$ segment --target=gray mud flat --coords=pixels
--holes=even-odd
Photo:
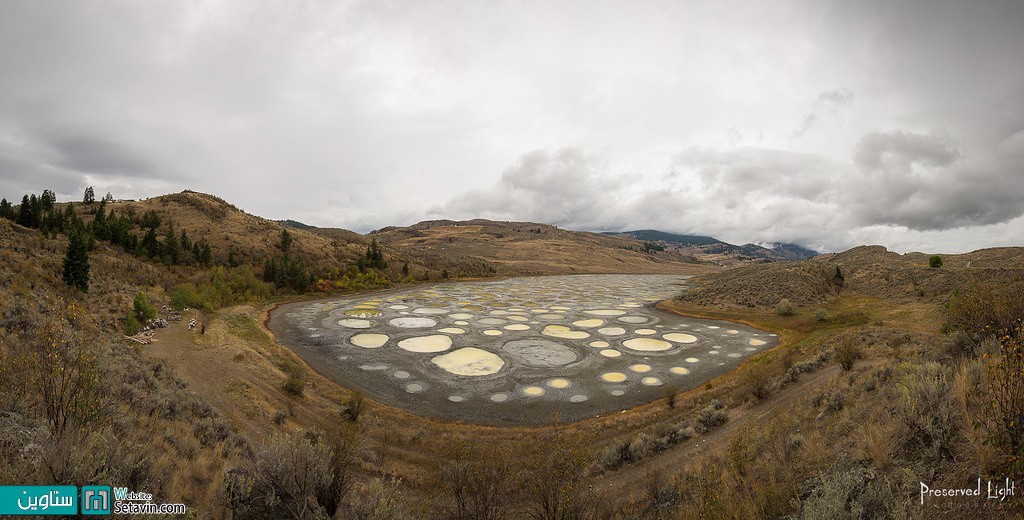
[[[313,367],[342,386],[360,390],[373,399],[425,416],[487,425],[529,425],[568,422],[622,411],[664,396],[667,387],[685,391],[734,368],[747,357],[776,345],[776,335],[730,322],[687,318],[653,308],[654,303],[686,290],[686,277],[667,275],[578,275],[547,277],[527,277],[485,282],[455,282],[385,293],[281,305],[268,321],[279,342],[295,351]]]

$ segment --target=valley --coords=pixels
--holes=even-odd
[[[756,262],[725,269],[701,258],[644,249],[644,241],[561,230],[536,224],[442,223],[378,231],[365,236],[339,230],[301,229],[248,215],[211,196],[185,193],[141,202],[108,203],[105,215],[158,215],[162,235],[186,232],[208,242],[212,258],[155,256],[101,239],[93,244],[88,292],[69,291],[59,276],[68,231],[27,228],[0,218],[0,297],[5,335],[2,373],[5,389],[3,476],[26,475],[41,482],[86,479],[91,466],[65,454],[64,442],[88,442],[88,460],[104,462],[109,479],[126,480],[212,516],[259,516],[275,510],[262,485],[225,499],[246,474],[270,478],[266,465],[279,460],[332,460],[318,479],[339,488],[308,496],[340,517],[360,517],[384,499],[401,518],[457,517],[459,485],[496,485],[509,491],[501,496],[472,495],[509,515],[530,514],[543,496],[563,496],[565,508],[593,518],[750,517],[796,514],[810,518],[844,504],[902,514],[993,517],[1020,510],[1018,504],[958,503],[938,498],[921,507],[913,500],[920,481],[936,487],[1014,471],[995,440],[1000,431],[989,406],[999,366],[979,353],[999,352],[1014,339],[975,341],[957,331],[1010,326],[1019,314],[1024,250],[1006,247],[943,257],[942,268],[931,267],[929,254],[897,254],[875,245],[798,261]],[[66,352],[87,352],[99,362],[49,361],[104,382],[82,394],[103,407],[98,415],[78,415],[67,429],[55,430],[33,389],[46,375],[22,365],[42,345],[35,331],[70,326]],[[149,307],[171,320],[143,345],[124,340],[128,319]],[[70,210],[84,229],[96,229],[97,206],[75,204]],[[276,270],[291,265],[306,272],[302,291]],[[137,460],[112,459],[121,446],[146,447]],[[30,442],[51,442],[38,458],[18,456]]]

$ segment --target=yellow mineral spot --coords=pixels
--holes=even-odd
[[[636,351],[643,351],[648,352],[669,350],[672,346],[672,344],[666,341],[652,338],[633,338],[623,342],[623,346]]]
[[[450,373],[463,376],[482,376],[494,374],[501,370],[505,363],[500,357],[490,352],[474,347],[465,347],[440,356],[434,357],[431,361],[437,366]]]
[[[409,338],[399,341],[398,346],[403,349],[411,352],[424,353],[442,352],[447,350],[452,346],[452,341],[450,337],[446,335],[428,335]]]
[[[664,339],[675,342],[687,344],[696,342],[698,338],[690,334],[682,333],[670,333],[662,336]]]
[[[386,344],[389,339],[388,335],[374,333],[354,334],[349,340],[352,344],[358,347],[371,349],[380,347]]]
[[[626,381],[627,377],[625,373],[619,372],[607,372],[600,375],[601,379],[607,382],[616,383],[620,383]]]

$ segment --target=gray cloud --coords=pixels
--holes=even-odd
[[[817,98],[813,104],[812,110],[805,114],[800,124],[790,135],[791,139],[802,137],[816,125],[822,116],[835,112],[840,108],[852,104],[855,96],[853,90],[843,88],[833,90],[820,92]]]
[[[987,150],[975,157],[965,158],[965,154],[949,138],[923,134],[893,132],[868,134],[857,145],[853,159],[858,168],[857,175],[849,180],[846,187],[852,207],[863,224],[901,225],[913,230],[939,230],[968,226],[982,226],[1006,222],[1024,214],[1024,185],[1021,181],[1020,165],[998,156],[998,150]]]
[[[755,206],[750,197],[774,203],[762,207],[754,216],[750,229],[758,230],[757,222],[764,219],[774,227],[807,228],[799,213],[792,210],[810,203],[842,217],[830,220],[850,230],[864,226],[900,226],[910,230],[927,231],[1004,223],[1024,215],[1024,183],[1021,178],[1024,138],[1015,134],[998,145],[997,150],[979,150],[975,157],[965,158],[965,154],[953,140],[945,136],[897,131],[888,133],[872,132],[862,137],[848,162],[818,155],[752,148],[730,149],[689,149],[678,155],[675,162],[676,178],[689,173],[700,181],[703,192],[726,208]],[[842,228],[818,229],[823,233],[845,232]],[[814,230],[804,230],[804,236],[815,236]]]
[[[622,217],[619,204],[623,190],[632,179],[627,175],[612,176],[600,155],[586,153],[580,148],[563,148],[554,151],[538,150],[523,154],[516,163],[505,171],[494,186],[457,196],[447,203],[430,211],[432,215],[465,218],[482,217],[507,220],[533,220],[567,227],[595,229],[615,225]]]
[[[589,229],[644,227],[717,235],[730,240],[784,240],[831,248],[880,239],[923,250],[933,243],[962,248],[1002,243],[1021,229],[1019,176],[1024,164],[1024,76],[1017,51],[1024,46],[1024,2],[936,3],[926,0],[829,3],[796,0],[784,8],[754,0],[725,3],[457,2],[427,5],[413,2],[182,1],[150,4],[121,0],[99,3],[38,0],[0,5],[0,194],[10,198],[47,188],[77,199],[87,183],[121,197],[149,196],[188,188],[215,193],[258,215],[364,230],[437,216],[515,218]]]
[[[55,165],[63,169],[86,173],[122,175],[136,175],[142,177],[150,177],[155,168],[140,154],[130,150],[122,144],[111,142],[101,137],[84,134],[71,134],[54,137],[47,143],[55,153]]]
[[[916,164],[924,166],[948,166],[963,156],[956,144],[946,137],[896,131],[887,133],[873,132],[863,136],[856,146],[853,159],[860,166],[867,169],[907,170]]]

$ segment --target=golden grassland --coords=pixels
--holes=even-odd
[[[368,400],[356,424],[361,446],[356,464],[362,479],[378,476],[401,480],[408,504],[418,504],[420,513],[440,510],[448,498],[438,494],[440,468],[453,449],[484,456],[484,452],[531,453],[565,439],[588,449],[590,461],[582,470],[600,517],[763,517],[804,512],[805,516],[829,512],[845,487],[871,489],[862,507],[884,505],[889,516],[922,512],[911,507],[918,481],[955,484],[970,476],[985,475],[992,456],[963,423],[952,441],[959,453],[955,460],[933,459],[926,465],[900,451],[897,431],[904,427],[890,410],[899,402],[902,381],[937,354],[943,315],[935,303],[843,294],[824,307],[799,309],[793,316],[780,316],[771,309],[712,311],[677,301],[663,302],[662,308],[687,315],[740,322],[780,334],[780,345],[751,359],[736,370],[674,397],[671,409],[666,398],[625,412],[559,426],[497,428],[426,419]],[[254,442],[272,432],[330,429],[342,421],[338,412],[353,394],[311,370],[292,352],[275,344],[269,332],[260,326],[270,306],[238,306],[211,315],[205,335],[171,328],[156,344],[144,348],[144,356],[162,360]],[[715,399],[725,404],[727,423],[674,445],[659,445],[657,438],[674,424],[690,422]],[[847,372],[831,361],[800,374],[783,387],[778,383],[792,367],[809,362],[844,343],[857,343],[860,357]],[[955,513],[997,517],[1008,512],[1003,504],[936,502],[929,506],[942,517]],[[966,364],[954,365],[955,406],[964,411],[970,407]],[[609,466],[600,455],[620,443],[638,444],[635,460]],[[301,397],[287,394],[281,385],[299,367],[306,387]],[[815,484],[826,489],[824,495],[808,494]]]
[[[711,304],[682,298],[661,303],[663,309],[688,315],[739,322],[779,334],[780,344],[704,385],[616,414],[552,426],[499,428],[428,419],[365,399],[351,421],[358,395],[311,370],[295,353],[277,344],[263,322],[277,299],[186,313],[146,346],[120,343],[119,320],[136,292],[144,291],[158,304],[166,302],[174,286],[203,274],[198,267],[155,265],[101,243],[93,253],[92,291],[85,295],[64,291],[59,272],[65,237],[52,238],[0,221],[0,325],[7,333],[0,341],[0,482],[122,482],[190,506],[192,517],[230,517],[233,507],[227,478],[239,471],[253,471],[261,455],[279,453],[281,436],[332,440],[346,479],[345,506],[338,508],[340,518],[384,517],[364,502],[374,496],[399,518],[500,517],[466,512],[490,503],[506,518],[560,516],[538,507],[555,502],[562,517],[596,518],[921,517],[1021,517],[1021,502],[932,500],[916,506],[918,484],[961,488],[980,478],[996,478],[1008,471],[1004,452],[990,441],[993,343],[967,349],[961,336],[943,334],[945,302],[953,285],[971,279],[1018,280],[1019,250],[982,251],[947,259],[948,273],[923,268],[922,258],[863,248],[811,262],[842,266],[847,285],[811,293],[815,298],[792,298],[792,311],[782,315],[774,304]],[[510,233],[492,226],[466,234],[466,225],[420,229],[422,248],[409,253],[415,268],[438,270],[454,257],[471,274],[481,264],[560,274],[583,258],[596,258],[602,272],[614,272],[619,264],[648,262],[632,271],[704,273],[708,266],[653,259],[629,249],[599,246],[602,236],[550,242],[543,238],[480,237],[480,232]],[[89,309],[75,324],[103,366],[70,365],[74,370],[103,380],[104,413],[63,435],[47,425],[20,359],[47,345],[32,333],[48,325],[63,300]],[[279,225],[220,212],[241,211],[185,193],[187,199],[166,202],[168,214],[189,210],[197,234],[219,217],[233,222],[217,254],[246,246],[252,259],[271,253]],[[793,267],[781,264],[759,272],[760,265],[706,276],[707,287],[729,291]],[[341,249],[361,252],[365,243],[342,244],[296,231],[296,243],[346,258]],[[771,295],[749,293],[747,302],[777,301],[786,284],[756,283]],[[588,240],[598,241],[599,255],[578,245]],[[193,331],[184,326],[194,316],[202,324]],[[137,203],[139,212],[163,199]],[[469,249],[444,252],[445,243]],[[466,235],[447,242],[448,232]]]

